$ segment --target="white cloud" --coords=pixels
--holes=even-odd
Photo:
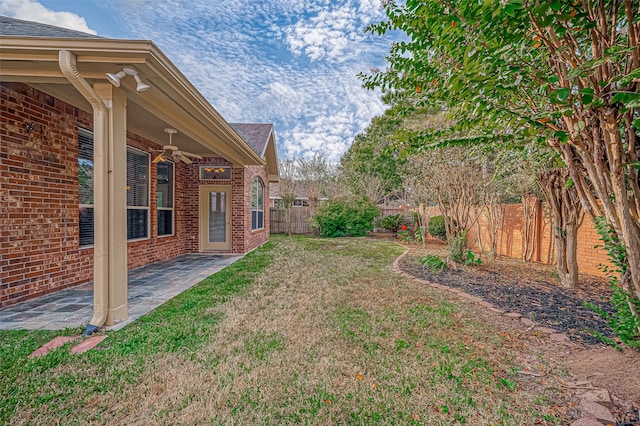
[[[94,30],[89,28],[85,19],[79,15],[69,12],[59,12],[48,9],[38,2],[34,0],[0,0],[0,14],[20,19],[48,24],[96,35],[98,33]]]
[[[378,0],[361,0],[336,6],[329,0],[308,1],[296,0],[254,0],[248,5],[243,2],[213,2],[192,0],[187,7],[173,6],[164,2],[138,5],[122,14],[122,19],[141,38],[151,38],[159,45],[224,117],[231,122],[275,122],[280,157],[307,156],[316,151],[323,151],[331,161],[337,161],[353,141],[354,136],[365,129],[373,116],[381,114],[384,108],[378,94],[362,88],[356,73],[381,65],[383,55],[388,51],[387,45],[364,34],[364,27],[381,16]],[[162,23],[149,19],[149,15],[162,16]],[[312,62],[300,60],[300,55],[308,57]]]
[[[296,54],[305,54],[313,61],[325,58],[331,60],[343,60],[346,51],[350,43],[362,40],[363,36],[357,25],[358,21],[356,17],[357,11],[350,3],[334,9],[321,11],[309,19],[298,21],[286,30],[286,41],[290,50]]]
[[[206,0],[131,0],[127,2],[102,2],[100,8],[107,8],[115,33],[124,38],[153,40],[229,122],[270,122],[275,124],[279,158],[306,157],[317,151],[323,151],[331,161],[337,161],[348,148],[356,135],[367,127],[372,117],[383,113],[384,107],[377,93],[363,89],[356,75],[374,66],[383,67],[383,55],[388,52],[389,41],[365,34],[364,29],[371,21],[382,18],[378,0],[232,0],[217,2]],[[23,0],[36,5],[34,0]],[[9,0],[0,0],[1,6]]]

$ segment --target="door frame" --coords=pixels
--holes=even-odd
[[[232,205],[231,200],[232,190],[232,186],[228,185],[201,185],[199,188],[199,216],[198,220],[199,224],[199,252],[214,251],[231,251],[231,239],[232,235],[231,224],[231,211]],[[226,213],[225,217],[226,229],[226,242],[218,243],[211,243],[208,241],[209,223],[209,194],[212,192],[226,192],[225,209]]]

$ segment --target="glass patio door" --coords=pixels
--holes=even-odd
[[[200,247],[200,251],[215,250],[230,250],[231,246],[231,187],[213,186],[200,186],[200,216],[199,221]]]

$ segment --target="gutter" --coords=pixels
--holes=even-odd
[[[66,50],[59,50],[59,68],[67,79],[93,107],[94,141],[94,190],[96,194],[94,201],[94,229],[95,237],[94,256],[94,311],[92,319],[86,327],[83,335],[88,336],[98,331],[106,323],[108,307],[108,266],[109,246],[107,225],[105,198],[108,193],[108,173],[110,173],[108,150],[109,129],[108,124],[109,117],[107,107],[103,101],[95,92],[89,83],[82,78],[76,67],[76,55]]]

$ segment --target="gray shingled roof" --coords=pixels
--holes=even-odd
[[[273,124],[260,124],[238,123],[229,123],[236,131],[249,145],[259,156],[264,157],[266,147],[273,128]]]
[[[104,38],[98,36],[82,32],[40,23],[12,18],[0,15],[0,36],[38,37],[45,38]]]

